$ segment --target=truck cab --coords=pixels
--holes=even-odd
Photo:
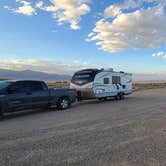
[[[0,94],[2,99],[2,94],[4,99],[7,104],[6,110],[7,108],[8,112],[25,109],[29,109],[39,107],[43,107],[48,105],[49,93],[48,89],[45,83],[41,81],[5,81],[7,82],[0,83],[1,86],[4,85],[4,86],[3,90],[2,88]]]

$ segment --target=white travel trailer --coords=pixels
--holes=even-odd
[[[70,87],[77,90],[77,94],[78,100],[89,99],[97,98],[100,99],[105,99],[108,97],[114,97],[119,100],[124,98],[124,96],[132,93],[132,74],[127,73],[123,72],[116,72],[112,70],[114,69],[84,69],[86,70],[82,70],[75,73],[71,81]]]

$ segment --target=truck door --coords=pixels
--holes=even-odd
[[[24,81],[19,81],[14,83],[9,87],[8,91],[9,109],[9,111],[15,111],[25,109],[31,108],[30,101],[31,97],[27,92],[27,87],[25,83],[24,85]]]
[[[38,81],[29,81],[28,84],[29,88],[29,92],[31,92],[31,104],[33,108],[36,107],[36,108],[43,107],[47,106],[49,101],[49,95],[50,97],[49,91],[47,87],[44,82],[40,81],[42,82]]]

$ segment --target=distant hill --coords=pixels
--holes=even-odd
[[[17,71],[12,70],[0,69],[0,78],[11,79],[32,79],[43,80],[54,81],[58,80],[58,81],[60,80],[67,81],[71,79],[71,76],[70,75],[66,75],[52,74],[41,72],[33,71],[31,70]]]
[[[133,74],[133,81],[136,82],[166,82],[166,74]]]
[[[57,81],[67,81],[71,80],[71,75],[67,75],[53,74],[41,72],[34,71],[30,70],[18,71],[12,70],[0,69],[0,80],[7,79],[35,79],[40,80]],[[133,81],[136,82],[166,82],[166,74],[159,75],[155,74],[133,74]]]

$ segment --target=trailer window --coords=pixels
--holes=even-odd
[[[76,73],[73,77],[71,81],[73,83],[79,85],[83,85],[89,83],[93,81],[95,77],[95,74],[93,73],[89,73],[91,72],[87,73],[89,72],[85,73]]]
[[[121,84],[121,80],[120,76],[112,76],[112,84]]]
[[[103,80],[104,84],[109,84],[110,80],[109,82],[109,78],[104,78]]]

